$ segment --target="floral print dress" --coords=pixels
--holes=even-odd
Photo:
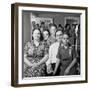
[[[40,42],[38,46],[36,47],[33,41],[31,44],[30,42],[29,53],[27,56],[28,61],[33,64],[36,63],[40,62],[45,55],[48,54],[48,44],[47,46],[44,42]],[[42,64],[34,68],[30,67],[25,64],[26,65],[26,69],[24,71],[24,77],[36,77],[45,76],[45,63]]]

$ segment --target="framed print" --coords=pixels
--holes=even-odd
[[[11,85],[15,87],[28,86],[52,85],[60,84],[81,83],[87,83],[88,79],[87,64],[87,15],[88,11],[87,7],[68,6],[56,5],[52,5],[34,4],[20,3],[16,3],[11,5]]]

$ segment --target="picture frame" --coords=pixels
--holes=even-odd
[[[11,86],[18,87],[32,86],[51,85],[69,84],[83,83],[87,83],[88,81],[88,62],[87,58],[88,42],[87,38],[88,32],[88,22],[87,24],[88,16],[88,9],[87,7],[77,6],[72,6],[54,5],[37,4],[27,3],[13,3],[15,4],[11,4]],[[38,78],[40,77],[33,78],[35,77],[25,78],[24,80],[23,76],[22,71],[23,73],[23,65],[24,53],[22,53],[24,48],[24,43],[25,43],[33,38],[32,37],[29,30],[29,32],[27,31],[26,33],[26,29],[27,29],[30,30],[30,28],[28,29],[28,25],[26,24],[29,23],[29,24],[31,23],[29,19],[27,17],[29,12],[29,15],[31,12],[37,15],[38,16],[42,17],[44,15],[41,13],[44,13],[47,18],[51,18],[49,17],[52,13],[52,17],[58,17],[59,13],[60,13],[61,16],[68,14],[66,18],[66,15],[61,22],[62,23],[66,22],[65,20],[69,18],[70,20],[71,18],[72,22],[74,19],[77,20],[75,16],[77,13],[77,17],[79,14],[79,21],[81,26],[79,27],[81,28],[80,35],[80,53],[81,51],[80,58],[80,75],[72,76],[60,76],[44,77]],[[55,18],[51,20],[53,20],[53,21],[54,22],[55,22]],[[26,22],[23,22],[27,19],[27,23]],[[29,27],[30,27],[32,28],[30,24]],[[33,17],[35,17],[34,14]],[[70,22],[68,20],[66,21]],[[50,21],[48,22],[52,22],[52,21]],[[56,21],[58,22],[57,19]],[[28,16],[30,17],[30,15]],[[23,18],[24,16],[24,20]],[[72,17],[70,18],[68,17]],[[28,36],[29,34],[29,38]],[[54,16],[55,15],[57,16]]]

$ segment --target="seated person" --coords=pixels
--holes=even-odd
[[[25,53],[24,56],[24,77],[36,77],[45,76],[45,64],[48,58],[48,49],[46,45],[42,42],[40,38],[41,38],[41,33],[39,29],[34,29],[33,32],[33,41],[32,42],[28,42],[25,48],[26,49],[24,53]]]
[[[76,63],[77,61],[76,56],[77,58],[75,50],[73,47],[74,46],[70,46],[69,41],[69,36],[67,34],[63,34],[62,43],[59,47],[57,55],[57,60],[58,58],[55,69],[55,74],[56,72],[56,71],[60,63],[60,68],[59,66],[60,70],[60,74],[61,76],[66,75],[76,75]]]

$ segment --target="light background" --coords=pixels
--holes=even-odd
[[[2,0],[0,2],[0,43],[1,41],[0,46],[0,90],[16,90],[16,89],[20,90],[24,90],[24,89],[28,90],[32,89],[30,90],[61,90],[59,89],[64,90],[89,90],[90,86],[90,79],[89,77],[88,80],[89,83],[83,84],[72,84],[62,85],[46,86],[31,87],[15,88],[11,87],[10,83],[11,81],[11,3],[18,2],[32,3],[47,4],[63,5],[81,6],[85,6],[89,7],[88,9],[89,9],[88,11],[90,11],[89,1],[90,1],[90,0]],[[88,27],[88,34],[89,34],[90,32],[90,27]],[[90,76],[90,69],[88,72],[88,76]],[[89,53],[88,51],[89,54],[90,52],[90,47],[89,46],[88,48]],[[88,61],[88,63],[90,63],[89,58],[90,60],[90,56],[88,55],[89,56]],[[89,22],[87,23],[89,24],[90,17],[89,16],[88,19]],[[88,42],[89,45],[87,45],[90,46],[90,44],[90,42]],[[90,65],[88,65],[88,68],[90,68]],[[87,36],[89,36],[88,39],[89,37],[90,39],[90,35]],[[89,13],[88,17],[90,14],[90,12]]]

